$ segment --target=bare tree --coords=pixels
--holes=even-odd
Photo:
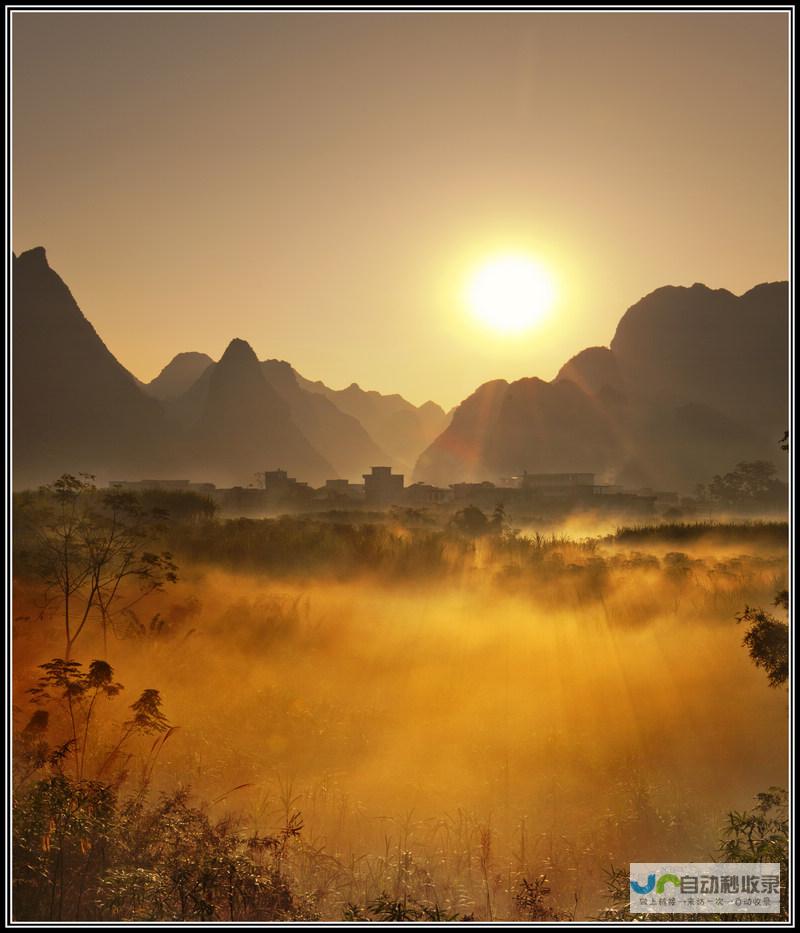
[[[117,616],[168,582],[177,582],[177,568],[169,552],[149,550],[159,538],[167,515],[163,510],[143,508],[136,494],[117,488],[100,491],[95,487],[92,476],[64,474],[53,483],[23,497],[17,513],[18,533],[21,543],[18,558],[25,569],[45,584],[45,609],[57,605],[63,614],[65,659],[69,660],[75,643],[91,619],[97,619],[102,625],[104,644],[106,651],[108,630]]]

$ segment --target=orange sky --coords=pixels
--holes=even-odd
[[[132,13],[13,13],[13,239],[16,252],[41,244],[110,349],[134,374],[148,381],[177,351],[202,350],[217,358],[232,337],[248,339],[260,357],[287,358],[305,375],[339,388],[351,383],[451,406],[488,378],[551,377],[568,357],[588,345],[608,343],[625,308],[660,285],[703,283],[741,293],[757,283],[788,277],[788,13],[690,13]],[[464,304],[464,281],[485,256],[510,250],[529,252],[552,271],[559,295],[545,322],[520,336],[481,330]]]

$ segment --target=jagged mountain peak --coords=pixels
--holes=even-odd
[[[223,354],[220,360],[220,365],[224,364],[239,363],[253,363],[258,364],[258,360],[255,352],[250,344],[245,340],[237,337],[231,340]]]
[[[62,471],[89,472],[100,476],[141,465],[145,456],[151,466],[163,455],[168,439],[161,431],[162,410],[159,402],[141,392],[133,376],[119,363],[86,318],[66,284],[48,264],[43,246],[23,252],[14,262],[12,313],[14,359],[13,380],[14,427],[13,432],[15,483],[50,481]]]
[[[21,253],[14,256],[15,262],[21,264],[28,266],[40,266],[50,269],[47,258],[45,246],[36,246]]]

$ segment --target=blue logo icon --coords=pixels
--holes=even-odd
[[[636,893],[642,895],[651,893],[655,888],[656,894],[663,894],[666,884],[672,884],[680,890],[681,886],[680,878],[673,874],[668,873],[661,875],[656,882],[656,875],[652,873],[647,876],[647,881],[644,886],[631,878],[630,883],[631,889]]]

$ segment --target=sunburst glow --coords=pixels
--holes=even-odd
[[[487,326],[496,331],[506,333],[518,333],[535,325],[550,311],[555,297],[555,289],[550,275],[539,263],[524,255],[506,255],[490,260],[480,267],[470,280],[468,288],[468,301],[474,315]]]

